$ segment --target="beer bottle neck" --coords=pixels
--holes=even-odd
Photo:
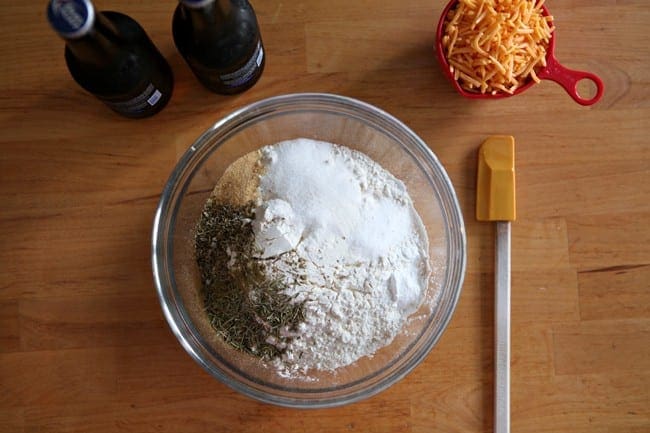
[[[108,17],[101,13],[96,12],[91,0],[50,0],[47,9],[48,19],[53,28],[66,42],[67,53],[72,55],[78,61],[87,65],[94,64],[100,67],[109,63],[119,49],[120,40],[118,31]]]
[[[202,2],[182,2],[183,9],[190,22],[194,32],[213,31],[225,22],[230,14],[232,7],[230,0],[210,0]]]
[[[110,21],[99,12],[92,27],[88,32],[81,36],[76,38],[66,39],[66,46],[77,59],[87,64],[93,64],[100,67],[106,64],[119,50],[119,38],[118,31]]]

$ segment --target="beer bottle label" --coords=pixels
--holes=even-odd
[[[110,108],[119,113],[129,116],[135,116],[143,114],[152,108],[161,100],[162,93],[150,82],[143,92],[133,98],[123,101],[108,100],[103,98],[101,98],[103,102],[107,104]]]
[[[246,83],[254,77],[257,70],[262,64],[264,57],[264,50],[260,41],[258,41],[255,51],[245,65],[233,72],[220,75],[219,78],[224,86],[231,88],[238,87]]]

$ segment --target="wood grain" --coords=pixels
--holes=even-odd
[[[558,85],[545,81],[520,96],[496,102],[462,100],[446,82],[433,56],[435,26],[445,1],[254,1],[268,56],[266,71],[254,89],[231,98],[210,94],[197,83],[174,48],[170,30],[174,2],[97,0],[98,9],[117,9],[136,18],[145,28],[175,70],[175,90],[170,104],[154,118],[136,121],[119,118],[81,90],[70,78],[63,59],[63,44],[46,24],[43,1],[5,2],[0,19],[0,256],[0,429],[3,433],[224,432],[492,432],[493,226],[473,221],[477,148],[487,135],[502,133],[516,136],[518,221],[513,224],[512,358],[512,432],[650,433],[650,112],[650,47],[647,26],[650,16],[646,0],[562,0],[548,5],[557,22],[557,57],[569,67],[594,71],[606,82],[604,99],[590,108],[577,106]],[[219,118],[241,106],[266,97],[291,92],[331,92],[362,99],[396,115],[425,140],[447,169],[464,212],[468,239],[467,277],[455,316],[437,346],[420,366],[395,386],[365,401],[337,409],[298,411],[261,404],[240,395],[208,376],[181,348],[164,321],[153,285],[150,267],[150,229],[159,194],[176,161],[198,135]]]

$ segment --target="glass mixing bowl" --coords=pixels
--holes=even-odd
[[[153,227],[152,260],[154,278],[163,312],[173,332],[187,352],[210,374],[237,391],[261,401],[289,407],[333,407],[364,399],[385,389],[401,379],[421,362],[436,343],[450,320],[460,294],[465,271],[466,243],[463,219],[453,187],[442,165],[423,141],[399,120],[372,105],[345,97],[327,94],[291,94],[266,99],[238,110],[219,121],[196,140],[179,160],[164,189],[156,213]],[[432,272],[422,306],[412,316],[392,343],[376,352],[334,372],[312,371],[307,378],[283,378],[271,367],[225,344],[210,327],[199,296],[200,281],[194,255],[194,231],[204,203],[226,168],[238,158],[265,145],[299,137],[304,137],[336,143],[363,152],[404,182],[427,231]]]

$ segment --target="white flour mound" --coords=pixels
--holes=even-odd
[[[351,364],[361,357],[369,356],[392,341],[411,314],[417,310],[422,301],[430,272],[427,234],[403,183],[362,153],[329,143],[302,138],[283,142],[261,148],[262,173],[259,186],[259,206],[255,209],[254,232],[270,277],[284,279],[296,302],[304,302],[305,321],[286,346],[284,354],[275,363],[280,375],[305,374],[309,369],[332,370]]]

